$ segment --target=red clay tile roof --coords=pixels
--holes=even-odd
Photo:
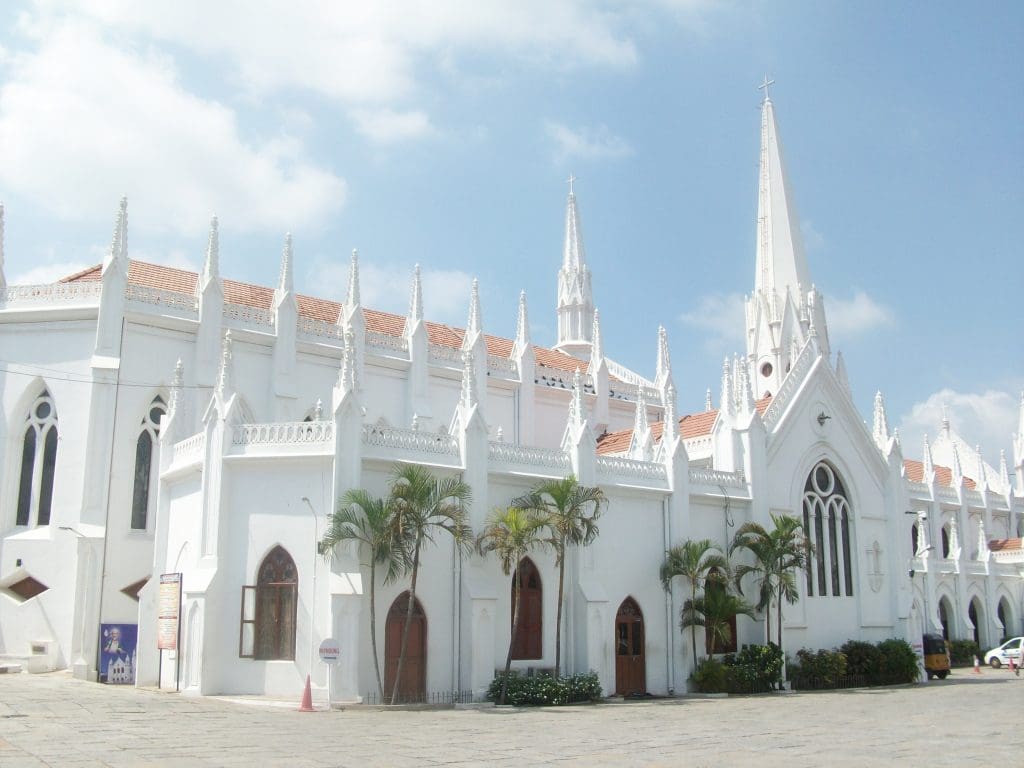
[[[905,459],[904,462],[905,477],[912,482],[924,482],[924,471],[923,462],[910,459]],[[950,468],[934,464],[934,468],[937,484],[941,486],[952,487],[952,472]],[[974,480],[965,476],[964,481],[965,489],[972,490],[977,486]]]
[[[131,284],[189,294],[196,292],[198,274],[184,270],[135,260],[130,260],[128,280]],[[226,279],[222,279],[222,284],[225,302],[267,310],[272,307],[274,292],[272,288]],[[297,294],[296,301],[299,315],[329,323],[336,323],[342,307],[338,302]],[[393,336],[402,336],[405,325],[405,316],[369,309],[363,309],[367,330]],[[585,373],[588,363],[556,350],[534,346],[535,360],[540,365],[571,373],[578,368]],[[461,346],[465,333],[463,329],[426,321],[428,343],[457,348]],[[504,338],[484,334],[488,354],[506,358],[511,356],[514,342]],[[102,265],[97,265],[63,278],[58,282],[78,282],[97,281],[101,279]]]
[[[710,434],[719,412],[717,408],[711,410],[685,415],[679,419],[679,429],[680,435],[684,440]],[[625,452],[629,448],[633,432],[633,428],[603,434],[598,440],[597,450],[598,454],[613,454]],[[755,402],[755,407],[758,413],[763,415],[771,401],[772,397],[768,395]],[[656,422],[651,425],[652,438],[656,443],[661,437],[664,426],[663,422]]]
[[[1020,538],[1015,538],[1011,539],[996,539],[988,541],[988,547],[990,551],[1003,551],[1017,549],[1024,549],[1024,541]]]

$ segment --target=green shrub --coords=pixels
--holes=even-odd
[[[544,706],[561,705],[599,699],[603,694],[597,674],[593,672],[562,677],[555,677],[545,674],[525,678],[516,671],[512,671],[509,675],[506,703],[517,706]],[[498,672],[489,687],[486,698],[490,701],[500,701],[504,672]]]
[[[880,674],[881,682],[890,684],[914,682],[918,679],[919,675],[918,657],[910,646],[905,640],[895,638],[879,642],[878,647],[881,654]]]
[[[850,640],[839,649],[846,657],[846,665],[847,673],[851,675],[864,676],[869,683],[877,677],[881,664],[881,652],[877,645],[863,641]]]
[[[977,643],[972,640],[951,640],[948,644],[951,661],[954,664],[964,664],[971,665],[976,655],[980,660],[983,654]]]
[[[726,655],[724,661],[729,673],[729,680],[738,691],[747,691],[766,690],[782,682],[781,674],[783,663],[783,655],[780,648],[772,642],[767,645],[745,645],[738,653]]]
[[[819,649],[816,653],[807,649],[802,649],[797,652],[797,659],[798,669],[801,676],[819,681],[838,682],[838,678],[845,676],[847,672],[847,657],[842,651]]]
[[[727,679],[727,671],[725,665],[713,658],[708,658],[700,662],[693,676],[694,684],[698,692],[707,693],[718,693],[726,691]]]

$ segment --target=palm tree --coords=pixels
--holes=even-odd
[[[540,516],[549,534],[547,542],[554,550],[559,571],[559,577],[556,616],[556,652],[555,667],[556,675],[561,675],[561,638],[565,568],[565,557],[568,546],[589,546],[600,532],[596,523],[607,500],[601,488],[581,486],[573,475],[564,478],[541,481],[528,493],[512,502],[517,508],[533,510]]]
[[[729,561],[722,553],[719,547],[709,539],[689,540],[670,549],[660,569],[660,578],[665,591],[669,590],[673,577],[683,577],[690,583],[690,599],[686,602],[693,607],[697,600],[697,589],[708,577],[711,572],[728,573],[730,569]],[[696,622],[683,625],[690,627],[694,670],[697,665]],[[682,613],[686,613],[685,605]]]
[[[757,522],[744,523],[737,531],[729,552],[744,548],[754,556],[754,564],[741,564],[735,568],[734,577],[737,589],[742,592],[742,581],[748,575],[753,576],[758,587],[757,609],[766,611],[766,641],[771,642],[770,613],[772,602],[776,603],[778,647],[782,649],[782,600],[792,604],[798,601],[799,595],[795,571],[806,569],[812,550],[811,543],[804,534],[801,521],[791,515],[772,515],[773,528],[769,531]]]
[[[394,505],[396,533],[408,554],[411,584],[391,702],[396,702],[407,648],[414,607],[421,551],[424,542],[433,542],[435,533],[443,530],[451,535],[457,548],[467,552],[472,546],[472,532],[466,521],[465,505],[471,498],[471,488],[459,478],[436,478],[427,468],[417,465],[397,465],[394,470],[390,502]]]
[[[510,507],[496,510],[490,518],[485,529],[477,538],[476,545],[478,551],[482,556],[494,551],[499,559],[503,573],[507,576],[515,569],[511,635],[507,655],[500,699],[500,705],[505,703],[513,649],[519,626],[522,561],[531,550],[546,544],[539,534],[544,522],[535,511]]]
[[[696,626],[704,627],[706,633],[705,652],[709,657],[714,651],[715,647],[727,644],[732,640],[731,623],[732,618],[737,615],[754,616],[754,608],[741,597],[731,593],[726,588],[726,584],[712,588],[706,587],[702,595],[685,601],[681,614],[681,629],[691,628],[695,632]]]
[[[320,554],[330,557],[336,545],[353,540],[368,550],[370,623],[370,633],[376,679],[382,702],[384,698],[383,682],[380,671],[376,631],[375,592],[377,565],[382,565],[385,571],[384,583],[388,584],[397,578],[408,566],[407,554],[396,534],[394,508],[389,500],[374,497],[362,489],[351,489],[345,493],[337,510],[332,513],[328,530],[318,544]]]

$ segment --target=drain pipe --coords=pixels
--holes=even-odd
[[[666,668],[668,680],[668,694],[673,697],[675,693],[675,632],[674,634],[672,587],[670,582],[669,589],[665,591],[665,614],[666,624],[665,628],[666,640],[665,644],[666,652]],[[669,497],[665,496],[662,503],[663,521],[663,556],[666,560],[671,546],[671,527]]]

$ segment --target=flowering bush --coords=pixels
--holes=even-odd
[[[513,670],[509,675],[506,703],[517,706],[551,706],[596,700],[602,698],[602,689],[597,674],[593,672],[562,677],[556,677],[544,674],[526,678]],[[487,700],[496,702],[500,699],[504,673],[498,673],[490,685],[487,694]]]

